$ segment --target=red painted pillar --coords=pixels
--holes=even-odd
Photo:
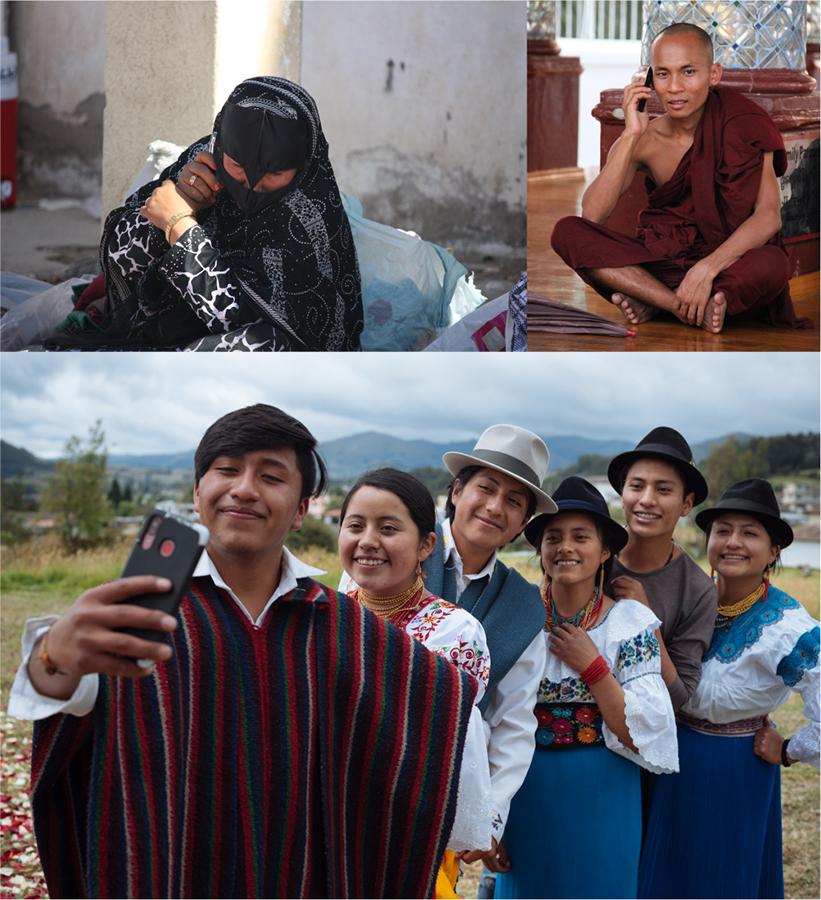
[[[16,199],[17,110],[18,101],[17,78],[17,55],[10,52],[7,38],[3,36],[0,54],[0,205],[3,209],[13,207]]]

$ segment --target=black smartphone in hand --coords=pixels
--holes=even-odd
[[[653,87],[653,71],[651,65],[647,71],[644,83],[645,87]],[[637,111],[642,114],[645,111],[646,103],[646,98],[639,99],[637,106]]]
[[[209,539],[209,530],[201,524],[188,522],[159,509],[154,509],[147,516],[120,577],[147,575],[168,578],[172,583],[172,590],[162,593],[152,593],[139,595],[125,599],[124,603],[160,610],[173,616],[177,610],[202,552]],[[167,633],[151,629],[122,629],[128,633],[147,640],[164,641]]]

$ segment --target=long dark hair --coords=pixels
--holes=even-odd
[[[340,526],[344,519],[350,500],[359,489],[367,486],[391,492],[401,500],[419,531],[421,539],[435,530],[436,516],[434,501],[427,487],[417,478],[405,472],[392,468],[381,468],[364,473],[348,492],[342,504],[340,515]]]

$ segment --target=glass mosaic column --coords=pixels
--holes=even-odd
[[[692,2],[688,0],[647,0],[644,4],[644,34],[642,44],[642,63],[649,66],[651,42],[663,28],[675,22],[684,22],[698,26],[712,37],[715,61],[723,66],[725,73],[721,83],[751,93],[809,93],[817,86],[806,71],[807,7],[805,0],[772,0],[768,2]]]
[[[556,5],[555,0],[528,0],[527,9],[527,29],[528,41],[537,41],[545,45],[541,51],[556,54],[560,53],[556,38]]]

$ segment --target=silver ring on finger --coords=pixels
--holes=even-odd
[[[194,185],[197,178],[197,174],[193,174],[189,177],[188,182],[189,186],[193,186]]]

